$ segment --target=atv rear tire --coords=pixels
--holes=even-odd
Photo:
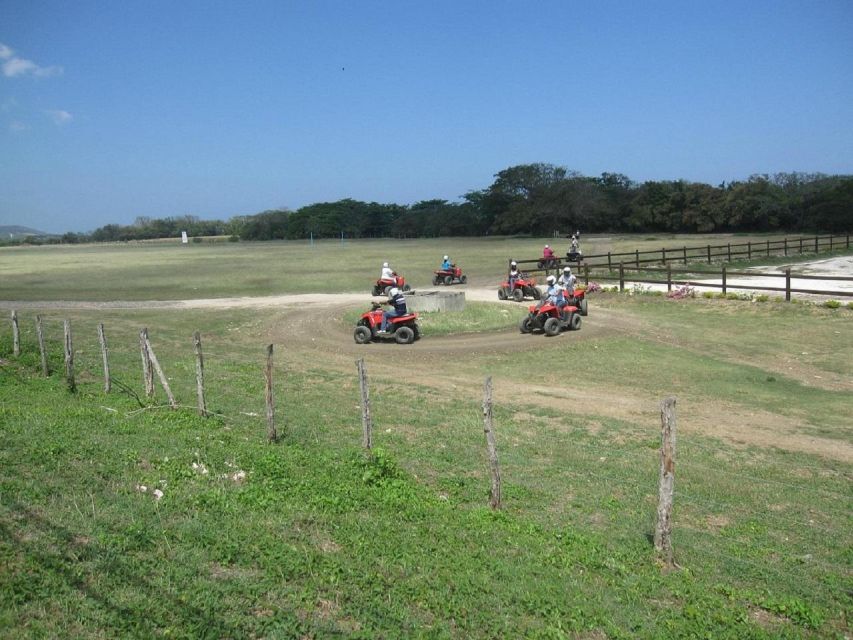
[[[512,291],[512,297],[514,301],[518,302],[522,302],[524,297],[524,294],[521,288],[517,288]]]
[[[444,277],[444,284],[448,286],[452,284],[453,280],[452,276],[448,275]]]
[[[394,333],[394,337],[395,341],[399,344],[412,344],[415,339],[415,334],[414,330],[410,327],[406,326],[400,326]]]
[[[375,296],[379,296],[383,293],[382,292],[379,286],[375,285],[373,288],[372,295]]]
[[[549,336],[555,336],[559,334],[561,329],[561,324],[559,319],[552,317],[546,320],[543,328],[545,333]]]
[[[540,300],[542,296],[542,294],[539,288],[535,286],[531,286],[532,292],[532,296],[534,300]]]
[[[460,283],[462,284],[466,284],[467,282],[467,275],[462,274],[459,278]]]
[[[354,339],[357,344],[364,344],[369,343],[372,339],[372,332],[370,328],[364,325],[360,325],[355,328],[354,333]]]
[[[531,333],[534,327],[533,320],[530,316],[525,316],[519,323],[519,329],[521,333],[526,334]]]
[[[436,275],[435,275],[432,282],[433,286],[436,286],[440,284],[440,276]]]
[[[582,322],[580,314],[572,314],[569,320],[569,330],[579,330],[581,326],[581,322]]]
[[[410,285],[406,284],[402,287],[402,289],[405,293],[406,292],[410,291],[411,289]]]
[[[506,300],[508,296],[507,293],[507,289],[503,287],[500,287],[498,291],[498,296],[499,300]]]
[[[586,299],[582,299],[580,302],[579,307],[580,315],[583,316],[587,316],[588,314],[588,308]]]

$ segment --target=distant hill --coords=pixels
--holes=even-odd
[[[27,236],[45,236],[52,235],[41,231],[27,227],[16,225],[0,225],[0,239],[21,239]]]

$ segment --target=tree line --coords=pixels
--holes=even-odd
[[[311,204],[297,210],[279,209],[233,217],[226,221],[202,220],[194,215],[160,219],[137,218],[133,225],[106,225],[89,234],[65,234],[63,241],[119,241],[174,237],[185,231],[191,236],[228,235],[234,239],[253,240],[350,237],[355,238],[465,236],[569,233],[577,229],[587,232],[661,232],[686,233],[791,231],[796,232],[844,232],[853,228],[853,176],[795,173],[763,174],[717,186],[683,180],[635,182],[623,174],[607,173],[592,178],[553,164],[537,163],[513,166],[496,173],[494,182],[487,188],[466,193],[458,203],[437,199],[406,205],[358,201],[351,199]]]

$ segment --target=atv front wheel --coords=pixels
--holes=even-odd
[[[522,302],[524,297],[524,294],[522,290],[523,289],[517,288],[513,290],[512,295],[513,300],[517,302]]]
[[[560,332],[560,320],[556,318],[551,317],[546,320],[543,327],[545,332],[548,336],[557,336]]]
[[[466,284],[467,282],[467,275],[462,274],[459,278],[461,284]]]
[[[534,286],[532,288],[531,286],[532,292],[532,296],[534,300],[540,300],[542,296],[541,292],[538,287]]]
[[[452,284],[453,280],[452,276],[448,275],[444,277],[444,284],[448,286],[449,286]]]
[[[498,289],[498,296],[499,300],[506,300],[508,296],[506,288],[502,287]]]
[[[531,333],[534,327],[532,318],[530,316],[526,316],[520,321],[519,325],[519,329],[521,333],[526,334]]]
[[[572,315],[569,321],[569,330],[579,330],[581,326],[581,314],[573,314]]]
[[[581,299],[579,307],[580,315],[585,316],[589,315],[588,314],[588,308],[586,299]]]
[[[433,286],[435,286],[439,285],[440,281],[440,276],[436,275],[435,275],[432,282]]]
[[[372,295],[374,296],[378,296],[382,294],[382,291],[378,285],[375,285],[373,288]]]
[[[394,333],[394,337],[395,341],[399,344],[412,344],[415,339],[415,334],[412,328],[407,326],[400,326]]]
[[[360,325],[355,328],[354,333],[354,339],[357,344],[364,344],[369,343],[372,339],[372,332],[370,328],[364,325]]]

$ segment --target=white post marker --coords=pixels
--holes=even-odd
[[[181,235],[182,244],[186,244],[188,243],[188,239],[187,232],[182,230]]]

